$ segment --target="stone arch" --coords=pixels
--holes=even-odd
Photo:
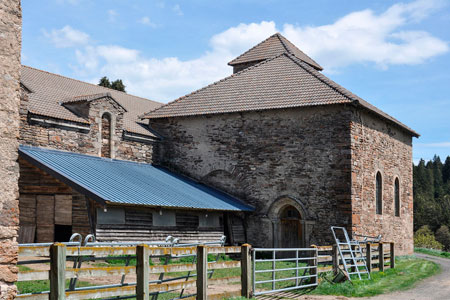
[[[310,220],[310,218],[305,206],[300,200],[287,196],[283,196],[276,199],[269,208],[267,215],[272,222],[273,226],[273,247],[286,247],[286,244],[283,238],[286,234],[284,230],[285,228],[283,223],[285,216],[284,216],[286,209],[294,209],[298,214],[298,224],[293,223],[294,226],[298,226],[298,242],[288,245],[291,247],[304,247],[309,245],[310,239],[310,235],[314,222]]]

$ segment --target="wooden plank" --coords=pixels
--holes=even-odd
[[[18,281],[22,281],[41,280],[48,280],[49,278],[49,270],[30,270],[28,271],[19,271],[18,276]]]
[[[372,257],[371,246],[372,246],[369,242],[366,246],[366,265],[369,273],[373,272],[372,271]]]
[[[334,274],[337,274],[339,270],[339,252],[336,244],[334,244],[332,250],[332,258],[333,270]]]
[[[36,227],[35,225],[23,225],[21,224],[19,228],[18,241],[19,244],[24,243],[33,243],[35,239]]]
[[[333,266],[327,266],[325,267],[321,267],[317,268],[317,272],[321,273],[322,272],[327,272],[333,270]]]
[[[66,246],[63,244],[57,243],[50,246],[50,291],[49,300],[65,300],[65,280],[66,258]]]
[[[238,268],[241,266],[241,262],[239,261],[225,261],[221,262],[212,262],[208,263],[208,269],[223,269],[234,268]]]
[[[19,246],[19,256],[40,256],[47,257],[50,255],[49,248],[48,246]]]
[[[39,229],[39,225],[53,225],[54,223],[54,215],[55,201],[55,197],[52,195],[37,195],[36,199],[37,201],[37,208],[36,215],[37,217],[36,222],[38,226],[38,230]],[[53,241],[53,237],[52,235],[52,239]]]
[[[395,245],[394,243],[390,243],[390,268],[395,268]]]
[[[60,194],[59,195],[55,195],[55,224],[64,225],[72,225],[72,195],[68,195]]]
[[[333,250],[333,246],[331,245],[327,246],[316,246],[316,247],[320,253],[321,250],[322,251],[331,251]]]
[[[98,247],[67,247],[67,255],[71,256],[78,255],[108,256],[129,255],[136,255],[136,247],[130,247],[116,246],[112,247],[106,246],[100,246]],[[179,255],[196,254],[196,247],[153,247],[149,246],[149,255]]]
[[[136,300],[149,300],[149,284],[148,286],[149,278],[149,250],[148,252],[149,247],[146,245],[138,245],[136,251],[137,262],[136,269],[137,282],[136,291]]]
[[[317,257],[318,262],[330,262],[330,264],[333,260],[333,256],[331,255],[321,255]]]
[[[241,296],[245,298],[251,298],[252,288],[252,271],[250,251],[251,247],[249,244],[244,244],[241,248]]]
[[[54,240],[54,225],[52,224],[50,225],[37,225],[36,232],[36,242],[40,243],[53,242]]]
[[[197,260],[196,269],[197,277],[196,281],[197,293],[197,300],[207,300],[207,276],[208,266],[207,257],[208,255],[204,245],[200,245],[198,246],[197,247]]]
[[[207,250],[209,254],[217,254],[226,253],[224,254],[233,253],[240,253],[241,251],[241,247],[237,246],[230,246],[220,247],[216,246],[218,247],[207,247]]]

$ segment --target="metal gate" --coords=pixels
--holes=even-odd
[[[315,287],[318,283],[317,272],[317,258],[318,252],[317,248],[252,248],[253,291],[253,295],[256,296],[270,293]]]

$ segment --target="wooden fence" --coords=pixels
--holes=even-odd
[[[366,258],[366,262],[369,272],[376,271],[384,271],[385,267],[395,268],[395,244],[392,242],[388,243],[382,242],[384,243],[373,243],[361,244],[363,252]],[[342,262],[339,256],[338,250],[336,244],[331,246],[315,246],[318,250],[318,272],[320,273],[332,271],[337,272],[337,268],[342,268]]]
[[[109,298],[118,297],[125,298],[148,299],[152,296],[171,291],[190,289],[196,290],[196,295],[184,295],[182,299],[220,299],[239,295],[250,298],[252,293],[252,283],[251,246],[246,244],[241,246],[207,246],[203,245],[184,247],[158,247],[146,245],[130,246],[115,246],[75,247],[57,243],[50,246],[19,246],[19,257],[34,257],[28,262],[50,262],[50,270],[21,270],[18,277],[19,281],[50,280],[50,291],[32,294],[19,294],[17,299],[78,299]],[[373,243],[364,246],[367,264],[370,272],[377,270],[384,271],[386,265],[395,268],[395,260],[394,243]],[[120,275],[124,276],[136,274],[136,283],[124,283],[123,278],[121,284],[105,286],[101,286],[66,289],[66,279],[72,279]],[[318,250],[318,255],[315,261],[318,273],[337,271],[341,264],[336,246],[315,246]],[[79,264],[72,267],[67,267],[67,261],[76,262],[80,257],[92,261],[114,258],[124,258],[124,256],[136,258],[136,266],[89,266],[83,267]],[[207,295],[208,285],[222,285],[240,281],[241,289],[237,291],[212,295]],[[177,258],[194,256],[194,263],[151,265],[150,260],[155,257]],[[219,278],[211,278],[211,270],[225,269],[240,268],[242,276],[234,276]],[[208,262],[208,254],[229,254],[238,260]],[[173,272],[189,272],[187,276],[177,280],[168,279],[162,280],[164,274]],[[151,280],[150,275],[160,274],[159,280]],[[37,260],[36,257],[42,257],[47,260]]]
[[[50,280],[50,291],[33,294],[22,294],[17,296],[18,299],[85,299],[136,296],[136,299],[147,299],[155,293],[196,288],[197,294],[197,299],[206,299],[208,285],[216,285],[234,282],[241,282],[242,290],[237,292],[225,293],[214,295],[208,295],[208,299],[221,299],[228,297],[242,295],[246,297],[250,296],[251,281],[249,283],[251,271],[250,245],[245,245],[238,247],[212,247],[201,245],[194,247],[154,247],[146,245],[140,245],[136,247],[117,246],[113,247],[71,247],[60,243],[56,243],[48,247],[25,246],[19,248],[19,256],[26,256],[50,258],[50,270],[31,270],[19,272],[18,281],[45,280]],[[79,288],[72,290],[66,290],[66,280],[71,278],[122,275],[130,274],[136,274],[136,284],[122,284],[118,286],[102,286]],[[125,255],[136,257],[136,266],[107,266],[75,268],[68,268],[66,265],[69,257],[99,257],[99,259],[107,257],[119,257]],[[153,257],[167,257],[174,258],[187,256],[196,256],[196,263],[188,264],[177,264],[151,265],[149,260]],[[173,272],[192,272],[197,273],[186,276],[181,280],[151,283],[150,274],[159,274]],[[236,276],[220,278],[209,278],[210,270],[225,269],[229,268],[241,268],[241,276]],[[232,254],[239,256],[241,260],[208,262],[208,254]],[[195,299],[195,294],[191,297],[183,297],[183,299]]]

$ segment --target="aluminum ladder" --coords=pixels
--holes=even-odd
[[[342,227],[332,226],[331,230],[337,246],[338,251],[342,261],[345,271],[348,275],[349,280],[351,280],[351,275],[357,274],[360,281],[362,279],[361,274],[367,274],[370,280],[370,274],[366,264],[366,258],[363,254],[361,246],[359,241],[354,240],[350,240],[347,232],[346,228]],[[341,232],[344,237],[345,241],[340,240],[337,235],[338,232]],[[359,267],[364,267],[364,270],[360,270]],[[350,254],[350,258],[349,256],[345,257],[346,254]],[[346,249],[343,249],[342,246],[346,246]],[[349,264],[346,262],[350,260]]]

